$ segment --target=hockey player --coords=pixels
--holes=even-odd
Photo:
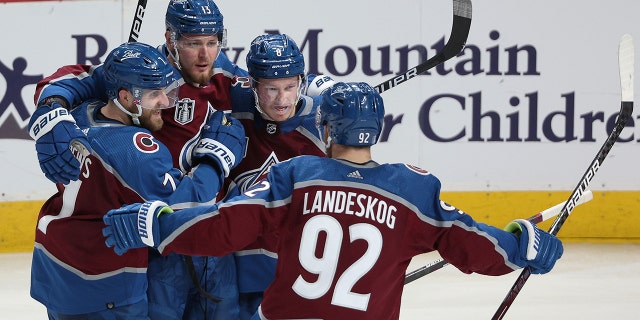
[[[232,115],[241,121],[245,128],[247,139],[247,156],[229,175],[228,198],[246,190],[266,175],[273,164],[301,155],[310,155],[325,156],[321,138],[315,126],[315,114],[321,98],[302,95],[303,91],[317,95],[334,81],[326,75],[317,77],[307,86],[304,57],[293,39],[285,34],[265,34],[257,37],[253,40],[246,58],[246,62],[255,99],[252,104],[234,107]],[[260,303],[264,291],[273,280],[276,264],[275,237],[268,235],[236,253],[240,307],[240,319],[245,320],[252,316]]]
[[[330,157],[301,156],[273,165],[267,177],[240,196],[212,206],[187,209],[178,214],[163,214],[157,209],[163,205],[157,201],[130,205],[109,212],[104,216],[106,244],[121,252],[129,248],[144,246],[136,226],[137,220],[150,214],[153,218],[148,226],[159,251],[165,254],[172,252],[215,255],[233,251],[245,246],[261,235],[277,233],[279,238],[277,271],[275,279],[266,291],[258,311],[252,319],[398,319],[406,269],[413,256],[435,250],[463,272],[491,275],[502,275],[526,266],[531,267],[533,273],[548,273],[563,253],[562,243],[554,236],[541,230],[526,220],[516,220],[508,224],[513,233],[474,221],[471,216],[440,200],[440,181],[427,171],[408,164],[379,164],[371,159],[371,148],[380,135],[384,111],[383,101],[375,89],[364,83],[349,84],[337,83],[324,93],[318,119]],[[194,238],[207,238],[206,242],[190,241]]]
[[[167,203],[179,206],[192,202],[208,202],[215,199],[217,187],[223,182],[224,171],[232,169],[242,156],[245,147],[244,130],[237,120],[226,117],[226,125],[219,125],[224,117],[221,111],[214,113],[193,152],[194,166],[188,177],[172,165],[172,156],[168,148],[150,134],[162,128],[161,110],[174,106],[179,87],[184,83],[182,77],[156,48],[140,43],[130,43],[121,45],[109,53],[103,65],[104,89],[109,101],[88,100],[71,111],[86,132],[86,140],[93,153],[79,157],[82,168],[79,179],[66,184],[57,183],[58,192],[43,205],[38,218],[32,266],[31,296],[45,305],[50,319],[149,319],[147,296],[147,272],[149,250],[132,250],[123,255],[115,255],[112,250],[105,250],[101,234],[103,226],[102,217],[106,210],[119,207],[127,203],[149,199],[164,199]],[[70,121],[71,115],[60,106],[56,117],[51,117],[51,113],[32,119],[31,133],[36,140],[61,121]],[[140,221],[140,225],[143,229],[146,222]]]
[[[192,164],[192,149],[200,137],[200,133],[215,110],[228,110],[237,105],[253,105],[253,98],[248,81],[248,74],[230,61],[221,49],[226,44],[226,30],[223,23],[223,16],[213,0],[170,0],[166,12],[165,44],[158,48],[181,74],[187,83],[179,88],[179,98],[175,105],[162,110],[163,128],[152,134],[170,150],[175,167],[187,174]],[[187,263],[182,260],[191,258],[183,257],[177,262],[175,256],[164,258],[153,256],[149,270],[151,314],[158,313],[153,317],[178,319],[182,317],[181,311],[187,309],[184,319],[203,319],[202,314],[214,318],[227,319],[237,317],[236,291],[227,289],[232,283],[236,284],[235,263],[234,257],[207,258],[193,257],[197,264],[207,266],[211,273],[203,285],[214,296],[222,298],[224,302],[214,303],[206,299],[202,300],[191,280]],[[38,83],[35,98],[38,107],[33,116],[53,115],[71,108],[88,99],[96,98],[107,102],[103,66],[73,65],[60,68],[57,72]],[[80,164],[69,149],[70,141],[77,141],[90,151],[91,147],[72,117],[66,117],[36,139],[36,149],[41,168],[49,180],[66,184],[77,179],[80,173]],[[192,290],[195,302],[185,307],[184,290]],[[210,184],[211,192],[218,192],[218,185]]]

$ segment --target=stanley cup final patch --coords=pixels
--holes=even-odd
[[[174,118],[176,122],[183,125],[189,123],[193,120],[194,114],[195,104],[195,100],[187,98],[183,98],[176,102],[175,106],[175,113]]]

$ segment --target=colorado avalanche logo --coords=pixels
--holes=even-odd
[[[234,179],[239,188],[240,191],[243,192],[249,189],[259,181],[265,178],[268,174],[270,170],[271,166],[280,162],[278,158],[273,151],[262,164],[257,168],[253,170],[248,171],[239,175]]]
[[[151,134],[142,132],[137,132],[133,137],[134,146],[140,151],[144,153],[153,153],[159,150],[159,146],[157,142],[156,143]]]
[[[195,102],[194,100],[187,98],[183,98],[176,102],[174,118],[176,122],[183,125],[188,123],[192,121],[194,116]]]
[[[235,76],[232,80],[232,81],[231,85],[235,87],[236,86],[238,86],[242,88],[251,88],[250,82],[250,78],[245,76]]]
[[[444,201],[440,200],[440,205],[443,210],[450,212],[457,211],[458,214],[464,214],[464,212],[451,205]]]
[[[412,165],[406,164],[405,165],[406,167],[411,170],[419,174],[424,175],[429,175],[429,173],[428,171]]]

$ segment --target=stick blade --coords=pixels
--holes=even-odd
[[[454,16],[458,16],[470,19],[472,18],[472,5],[471,0],[454,0],[453,3],[453,10]]]
[[[472,11],[472,5],[471,0],[453,0],[453,19],[451,33],[446,43],[439,53],[427,60],[414,67],[379,84],[374,87],[378,93],[382,93],[397,86],[416,76],[424,73],[434,67],[458,55],[465,47],[469,32],[471,23]]]
[[[621,86],[622,102],[633,102],[634,98],[634,82],[633,80],[634,76],[634,47],[632,35],[626,34],[622,36],[619,47],[619,67]]]

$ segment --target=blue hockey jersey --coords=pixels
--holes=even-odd
[[[102,234],[102,216],[109,210],[126,204],[153,199],[162,199],[168,203],[181,207],[189,206],[193,203],[213,203],[222,181],[218,168],[205,164],[195,167],[189,176],[185,176],[180,170],[172,166],[173,161],[169,149],[147,130],[136,126],[127,126],[100,116],[99,110],[105,102],[93,101],[82,104],[72,112],[87,134],[93,153],[82,160],[82,171],[79,180],[73,181],[67,185],[57,184],[58,192],[43,205],[38,218],[32,268],[31,295],[51,310],[67,314],[76,314],[100,311],[113,306],[121,306],[141,301],[147,294],[147,271],[148,249],[132,250],[121,257],[105,246]]]

